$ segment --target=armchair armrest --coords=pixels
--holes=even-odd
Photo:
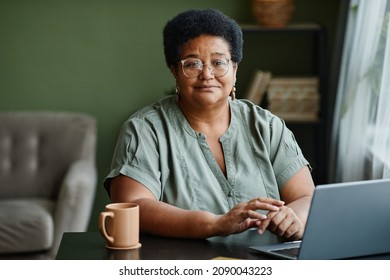
[[[94,200],[97,181],[97,172],[95,164],[92,160],[80,160],[73,163],[68,170],[61,185],[58,198],[57,204],[54,215],[54,223],[55,227],[54,236],[54,242],[52,251],[53,255],[57,252],[62,236],[64,232],[77,232],[84,231],[87,229]]]

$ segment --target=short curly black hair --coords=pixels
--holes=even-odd
[[[170,21],[168,21],[163,31],[163,41],[165,58],[168,66],[176,65],[180,59],[181,49],[184,44],[190,40],[202,35],[209,35],[221,37],[228,43],[230,47],[231,57],[232,61],[239,63],[242,59],[243,53],[242,55],[243,40],[242,31],[237,22],[215,9],[195,10],[191,9],[180,13]]]

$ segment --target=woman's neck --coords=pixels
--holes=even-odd
[[[198,132],[202,133],[206,135],[221,135],[228,129],[230,122],[230,109],[228,101],[222,106],[217,107],[215,106],[211,108],[206,108],[199,110],[199,108],[195,109],[191,108],[191,106],[187,106],[179,101],[179,106],[188,122],[193,129]]]

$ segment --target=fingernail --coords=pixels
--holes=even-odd
[[[259,229],[258,232],[259,234],[263,234],[263,230]]]

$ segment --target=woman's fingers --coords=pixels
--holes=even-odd
[[[303,225],[299,219],[292,210],[291,208],[287,207],[281,207],[279,212],[269,212],[267,215],[267,219],[260,222],[258,226],[258,232],[261,234],[267,229],[277,235],[284,238],[289,239],[296,239],[301,237],[303,230]]]
[[[260,226],[264,228],[263,231],[266,229],[269,223],[269,213],[274,213],[278,212],[280,208],[284,205],[284,202],[276,199],[263,197],[259,197],[243,203],[238,204],[234,207],[227,213],[219,218],[219,226],[218,226],[222,233],[222,235],[241,232],[249,228],[256,227]]]
[[[280,210],[278,209],[284,205],[284,202],[282,201],[270,198],[265,198],[259,197],[261,198],[256,198],[248,202],[248,206],[250,210],[259,210],[274,211],[278,211]]]

